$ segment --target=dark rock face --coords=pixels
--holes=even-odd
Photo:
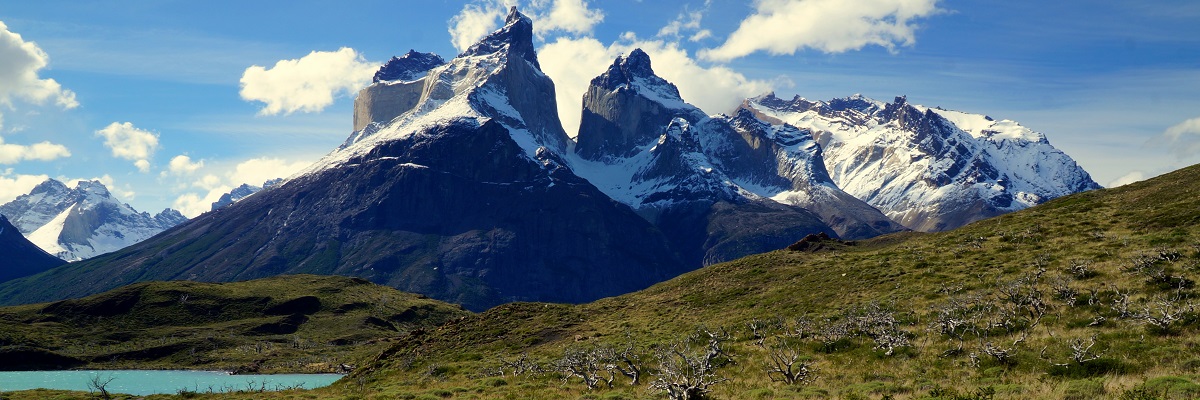
[[[0,215],[0,255],[3,255],[3,261],[0,261],[0,282],[8,281],[13,279],[31,275],[65,264],[66,262],[47,253],[34,244],[28,241],[9,221],[5,216]]]
[[[659,137],[664,129],[674,118],[682,117],[692,124],[706,117],[702,111],[683,102],[675,85],[654,74],[649,56],[640,49],[635,49],[628,56],[618,57],[605,73],[593,79],[583,99],[583,106],[576,153],[585,159],[598,160],[608,157],[628,157],[637,153],[641,147],[651,143]],[[662,102],[668,100],[669,104]]]
[[[385,145],[346,166],[296,178],[280,186],[202,216],[155,239],[116,253],[79,263],[70,279],[75,285],[49,276],[35,285],[50,290],[0,290],[6,304],[87,295],[136,281],[182,279],[209,281],[235,281],[283,274],[306,273],[348,275],[454,302],[478,311],[510,300],[581,302],[637,290],[685,271],[657,229],[565,169],[547,169],[527,158],[503,125],[492,121],[477,127],[468,121],[449,124]]]
[[[401,80],[404,81],[410,81],[422,78],[430,70],[438,66],[445,64],[445,60],[436,54],[432,53],[422,53],[411,50],[402,56],[392,58],[377,71],[373,78],[373,82]]]
[[[489,35],[466,50],[461,56],[470,56],[490,54],[500,52],[506,52],[510,57],[522,59],[532,64],[535,68],[540,69],[533,43],[533,24],[531,19],[520,13],[514,5],[506,17],[504,28]]]

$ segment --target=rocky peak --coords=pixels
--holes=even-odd
[[[43,194],[62,194],[71,190],[63,183],[54,179],[47,179],[47,180],[39,184],[33,188],[30,194],[32,195]]]
[[[445,60],[436,54],[432,53],[421,53],[410,49],[407,53],[399,57],[393,57],[378,70],[373,78],[373,82],[388,81],[410,81],[422,78],[428,71],[438,66],[445,64]]]
[[[77,183],[76,191],[85,194],[91,194],[103,197],[112,197],[106,186],[100,182],[95,180],[87,181],[82,180]]]
[[[540,66],[533,43],[533,24],[531,19],[520,12],[513,6],[506,17],[505,26],[489,35],[472,46],[461,55],[464,56],[477,56],[495,53],[505,50],[511,55],[524,59],[540,70]]]

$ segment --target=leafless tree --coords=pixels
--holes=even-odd
[[[1136,318],[1137,313],[1130,308],[1131,306],[1130,292],[1127,291],[1123,292],[1115,286],[1111,286],[1114,293],[1111,303],[1109,304],[1109,308],[1116,313],[1118,318],[1125,319]]]
[[[776,337],[774,342],[766,348],[768,353],[768,362],[766,369],[769,378],[773,381],[781,381],[788,385],[809,383],[813,370],[810,362],[800,360],[801,355],[794,345],[782,338]]]
[[[959,354],[963,351],[964,343],[968,336],[977,332],[981,318],[980,311],[985,309],[981,304],[983,300],[982,296],[970,294],[952,295],[945,303],[933,306],[931,312],[932,321],[928,324],[928,330],[945,336],[957,342],[957,348],[946,351],[943,356]]]
[[[1079,293],[1077,289],[1071,287],[1069,280],[1064,277],[1058,277],[1051,280],[1050,283],[1054,294],[1054,298],[1064,303],[1069,307],[1074,307]]]
[[[612,375],[614,371],[623,375],[630,379],[630,385],[635,386],[639,385],[643,370],[641,356],[638,352],[633,340],[629,339],[625,345],[619,347],[615,346],[607,346],[599,348],[600,355],[599,358],[604,361],[606,370]],[[611,387],[611,379],[609,384]]]
[[[605,370],[601,367],[601,362],[595,349],[586,349],[575,347],[564,350],[564,356],[554,363],[555,367],[564,374],[563,379],[564,383],[573,377],[580,378],[588,389],[595,389],[600,382],[605,381],[601,375]],[[611,380],[608,380],[609,386],[611,386]]]
[[[1146,305],[1141,316],[1148,324],[1157,328],[1164,333],[1170,333],[1176,322],[1183,318],[1186,313],[1193,312],[1195,307],[1189,302],[1183,304],[1179,304],[1182,300],[1181,295],[1177,294],[1172,297],[1159,296],[1152,300],[1149,305]]]
[[[710,331],[705,331],[703,336],[707,336],[707,342],[702,348],[696,348],[695,343],[703,335],[693,335],[683,343],[677,343],[662,347],[658,353],[658,370],[657,379],[650,383],[650,388],[665,392],[671,400],[696,400],[706,398],[712,386],[729,380],[721,377],[717,373],[717,369],[728,361],[729,357],[721,345],[726,336]]]
[[[526,353],[522,353],[521,356],[511,361],[503,359],[501,359],[501,366],[500,371],[502,376],[505,367],[511,369],[514,376],[523,375],[529,373],[538,373],[543,372],[542,366],[534,362],[530,361]]]
[[[108,391],[107,386],[116,378],[112,376],[107,376],[98,373],[92,376],[87,383],[86,382],[89,392],[98,392],[102,399],[111,399],[111,395]]]
[[[1072,352],[1071,358],[1075,365],[1080,365],[1100,358],[1104,355],[1101,353],[1095,353],[1091,350],[1096,344],[1096,336],[1093,335],[1086,343],[1083,339],[1076,338],[1071,340],[1068,344]],[[1069,363],[1057,363],[1053,365],[1068,367],[1073,364]]]

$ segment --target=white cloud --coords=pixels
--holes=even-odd
[[[271,179],[290,177],[312,164],[307,161],[294,161],[269,157],[260,157],[232,164],[226,164],[218,166],[206,166],[203,162],[191,163],[189,157],[187,167],[195,166],[195,170],[190,170],[187,174],[192,175],[202,170],[208,170],[199,178],[192,180],[187,185],[204,191],[203,193],[191,192],[180,194],[171,206],[190,218],[211,210],[211,204],[238,185],[245,184],[259,186]],[[182,169],[185,164],[185,160],[181,160],[177,163]],[[187,156],[177,156],[171,162],[176,165],[176,160]]]
[[[724,66],[705,66],[700,64],[675,43],[658,40],[638,40],[635,35],[627,34],[622,36],[622,41],[607,46],[592,38],[571,39],[561,37],[539,49],[539,58],[543,71],[555,81],[556,98],[564,128],[572,136],[577,134],[582,104],[582,97],[592,79],[604,72],[617,56],[628,54],[633,48],[641,48],[650,56],[655,73],[667,80],[677,85],[684,100],[699,107],[709,114],[730,112],[745,98],[761,94],[770,90],[774,84],[770,82],[750,79]]]
[[[202,197],[198,194],[192,193],[187,193],[180,196],[173,202],[172,208],[189,218],[193,218],[203,213],[211,210],[211,203],[215,202],[220,199],[221,194],[228,192],[233,187],[225,187],[222,189],[216,189],[209,192],[209,195],[215,194],[215,197],[206,196]]]
[[[37,185],[49,179],[49,175],[34,175],[14,174],[11,168],[0,173],[0,204],[6,203],[21,195],[29,193]]]
[[[476,42],[498,28],[506,14],[507,7],[513,5],[503,0],[484,2],[464,5],[463,9],[450,19],[448,30],[451,36],[451,42],[458,51],[463,52]]]
[[[178,155],[170,160],[168,167],[168,171],[164,172],[176,175],[189,175],[194,173],[205,165],[203,160],[193,162],[189,156],[185,155]]]
[[[712,32],[707,29],[701,29],[701,21],[708,8],[711,1],[706,1],[704,9],[693,11],[686,7],[675,19],[659,30],[656,36],[664,38],[673,38],[677,40],[687,33],[691,32],[689,40],[695,42],[712,36]]]
[[[1145,173],[1141,171],[1132,171],[1125,175],[1121,176],[1121,177],[1106,184],[1105,187],[1110,188],[1118,187],[1124,185],[1141,181],[1146,179]]]
[[[535,21],[534,27],[539,36],[554,32],[564,32],[579,35],[590,34],[596,25],[603,21],[605,16],[602,11],[589,8],[587,0],[535,0],[530,3],[528,15]]]
[[[1161,138],[1166,146],[1168,146],[1175,155],[1180,158],[1186,158],[1193,157],[1200,154],[1200,117],[1186,120],[1170,127],[1164,132]]]
[[[11,106],[14,99],[20,99],[39,104],[51,99],[59,106],[68,109],[78,106],[74,92],[63,88],[59,83],[52,79],[41,79],[38,72],[49,64],[49,56],[33,42],[27,42],[18,34],[10,31],[4,23],[0,21],[0,104]]]
[[[880,46],[894,52],[897,46],[912,46],[915,42],[916,20],[939,13],[936,0],[757,0],[753,14],[743,20],[738,28],[717,48],[701,50],[698,55],[707,60],[727,61],[761,51],[776,55],[791,54],[806,48],[832,53],[839,53],[872,45]]]
[[[354,49],[344,47],[336,51],[314,51],[302,58],[278,61],[271,69],[255,65],[245,70],[240,81],[241,89],[239,93],[245,101],[258,101],[266,104],[259,113],[263,115],[290,114],[298,111],[307,113],[320,111],[332,104],[336,95],[352,95],[371,82],[373,75],[381,63],[368,62]]]
[[[534,30],[539,40],[552,33],[565,33],[577,35],[586,35],[591,34],[595,26],[604,20],[605,15],[601,10],[590,8],[587,0],[533,0],[519,10],[534,21]],[[462,10],[450,19],[448,29],[451,36],[451,42],[458,51],[464,51],[481,39],[501,27],[510,7],[519,5],[516,0],[478,0],[464,5]]]
[[[26,160],[50,161],[60,158],[72,156],[65,146],[46,141],[29,145],[25,145],[9,144],[4,142],[4,138],[0,136],[0,164],[14,164]]]
[[[135,161],[134,165],[142,172],[149,172],[149,159],[158,147],[158,136],[151,132],[137,128],[131,122],[114,122],[104,128],[94,132],[98,136],[104,137],[104,145],[110,148],[114,157]]]

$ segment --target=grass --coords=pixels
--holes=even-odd
[[[5,357],[0,364],[5,369],[50,368],[133,369],[180,368],[272,373],[279,372],[336,372],[344,365],[361,365],[361,361],[388,346],[387,342],[415,331],[431,329],[448,320],[469,314],[454,306],[352,278],[306,275],[294,275],[234,283],[160,282],[140,283],[77,300],[0,308],[0,352],[23,350],[28,357]]]

